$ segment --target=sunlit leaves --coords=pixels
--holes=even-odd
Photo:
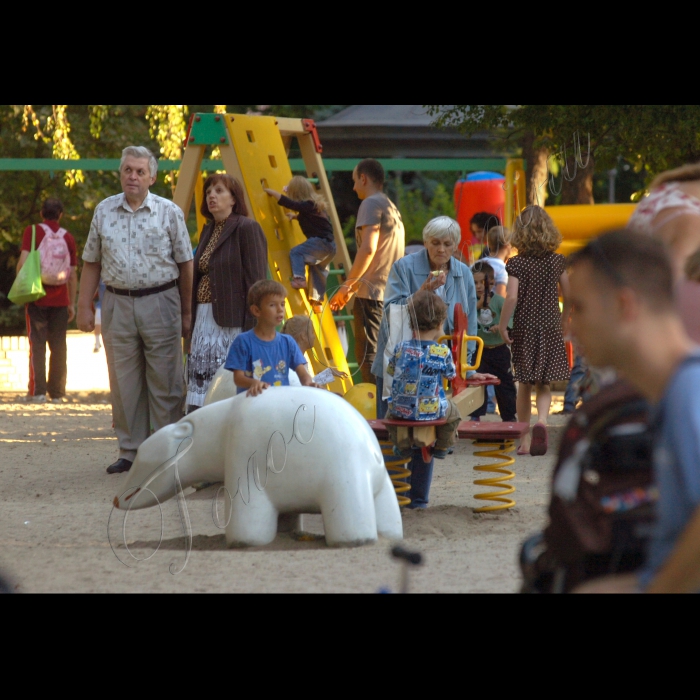
[[[146,116],[149,123],[151,136],[160,144],[160,153],[167,160],[178,160],[182,158],[184,144],[187,134],[187,126],[188,105],[149,105]],[[167,175],[166,181],[171,182],[171,176]]]
[[[151,135],[159,143],[161,155],[168,160],[179,160],[182,156],[184,143],[187,133],[187,123],[188,105],[150,105],[146,113],[146,117],[149,123]]]
[[[71,128],[67,116],[67,105],[52,105],[52,112],[45,117],[43,127],[40,118],[32,105],[24,105],[22,124],[23,131],[27,131],[31,125],[35,131],[34,137],[36,141],[40,140],[47,144],[52,144],[52,153],[54,158],[64,160],[79,160],[80,156],[70,137]],[[72,170],[65,173],[65,186],[72,187],[78,183],[83,183],[85,180],[83,172],[79,170]]]
[[[66,115],[67,105],[54,105],[54,110],[53,117],[49,117],[47,121],[47,128],[51,129],[53,133],[53,157],[62,160],[79,160],[80,156],[75,147],[70,137],[71,128]],[[85,180],[83,172],[79,170],[66,171],[65,178],[65,182],[68,187],[72,187],[77,183],[83,183]]]
[[[90,132],[94,139],[100,139],[104,125],[109,115],[109,105],[89,105],[90,111]]]

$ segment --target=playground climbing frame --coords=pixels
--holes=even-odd
[[[196,114],[192,118],[174,201],[188,214],[195,197],[198,211],[204,195],[201,167],[208,148],[219,147],[226,172],[243,183],[249,213],[260,223],[267,238],[270,274],[273,279],[282,283],[288,292],[287,316],[304,315],[312,319],[316,333],[316,344],[309,356],[315,374],[329,367],[351,374],[340,340],[335,319],[326,303],[322,313],[314,313],[305,290],[294,290],[291,286],[292,273],[289,255],[292,248],[304,242],[305,238],[297,222],[288,220],[279,204],[265,193],[264,186],[281,192],[292,178],[289,155],[293,140],[297,139],[309,178],[319,181],[317,187],[329,203],[329,215],[333,224],[338,252],[335,265],[349,272],[352,266],[322,158],[322,149],[313,120],[308,120],[242,115]],[[342,396],[354,385],[350,379],[337,381],[329,388]],[[198,214],[200,228],[205,223]]]

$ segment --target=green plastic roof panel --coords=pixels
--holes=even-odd
[[[220,146],[229,144],[229,137],[225,121],[225,115],[200,113],[194,115],[189,136],[189,145],[204,146]]]

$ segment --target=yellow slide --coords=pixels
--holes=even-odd
[[[309,357],[316,375],[331,366],[350,375],[345,353],[342,347],[334,318],[329,307],[325,306],[322,315],[315,314],[309,304],[305,290],[298,291],[291,288],[292,272],[290,258],[290,250],[306,240],[297,221],[290,222],[275,199],[267,195],[263,188],[268,187],[281,192],[293,177],[282,136],[276,118],[237,115],[227,122],[232,143],[237,155],[244,183],[252,209],[251,214],[262,226],[268,242],[270,272],[273,279],[282,283],[288,290],[287,314],[289,318],[296,315],[304,315],[313,319],[318,342]],[[337,380],[330,389],[343,396],[352,386],[352,381]]]

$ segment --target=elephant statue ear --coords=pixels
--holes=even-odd
[[[184,421],[176,425],[173,434],[176,439],[180,440],[184,440],[192,437],[194,432],[194,428],[192,424],[188,421]]]

